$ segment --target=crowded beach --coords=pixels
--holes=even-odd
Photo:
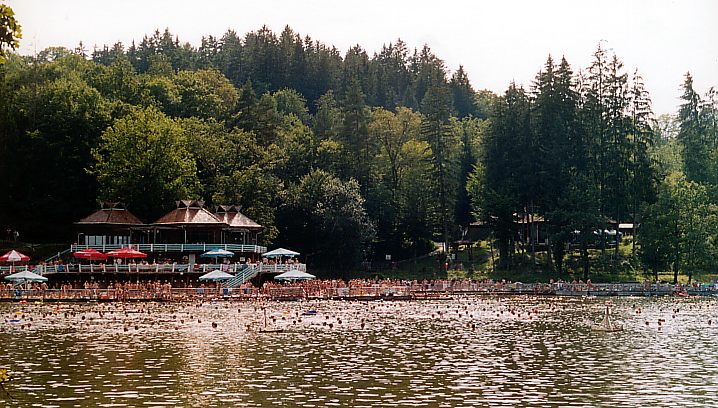
[[[607,283],[551,281],[544,283],[525,283],[500,280],[465,280],[318,279],[307,271],[307,266],[299,252],[283,248],[269,249],[258,244],[262,226],[240,212],[240,206],[220,205],[211,211],[199,200],[184,200],[176,202],[176,208],[152,223],[144,223],[118,203],[102,203],[100,209],[75,223],[78,238],[69,248],[43,260],[36,260],[13,249],[0,257],[0,301],[188,301],[212,299],[249,300],[316,300],[335,299],[358,300],[405,300],[438,299],[469,295],[621,296],[660,296],[667,295],[690,296],[718,296],[717,283],[668,284],[647,282]]]
[[[132,282],[112,281],[106,284],[96,281],[74,282],[51,284],[45,282],[26,284],[20,287],[11,283],[3,284],[0,293],[0,300],[7,301],[187,301],[221,299],[242,301],[313,300],[414,300],[445,299],[472,295],[509,296],[518,295],[575,296],[718,296],[718,287],[715,283],[686,285],[640,283],[600,284],[576,282],[525,283],[487,280],[483,281],[461,280],[457,281],[443,280],[410,281],[406,280],[334,280],[266,281],[257,287],[251,282],[243,283],[236,287],[229,287],[223,282],[189,282],[176,285],[160,280]]]

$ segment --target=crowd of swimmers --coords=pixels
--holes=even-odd
[[[553,294],[562,292],[580,294],[619,291],[626,293],[645,294],[660,289],[667,294],[702,293],[718,295],[718,285],[714,282],[702,285],[670,285],[640,284],[594,284],[590,282],[551,282],[543,284],[523,284],[519,282],[484,280],[390,280],[355,279],[347,281],[338,279],[285,282],[266,281],[258,287],[249,281],[236,287],[228,287],[227,283],[209,282],[156,280],[142,281],[112,281],[104,282],[92,281],[57,283],[50,285],[46,283],[20,284],[6,283],[0,284],[0,298],[9,299],[25,298],[29,299],[110,300],[185,300],[212,297],[226,297],[244,299],[314,299],[407,297],[412,298],[428,298],[453,294],[485,293],[508,294]]]
[[[200,297],[229,296],[243,298],[268,298],[272,299],[293,298],[335,298],[385,296],[408,296],[418,294],[439,294],[449,292],[462,292],[503,290],[510,287],[515,288],[515,284],[504,281],[495,281],[404,280],[381,280],[357,279],[346,281],[339,279],[329,280],[310,280],[295,282],[282,282],[266,281],[259,288],[250,282],[244,283],[235,288],[229,288],[225,282],[206,283],[187,281],[174,282],[157,280],[153,281],[121,282],[111,281],[103,284],[96,281],[74,282],[49,285],[42,283],[15,285],[11,283],[4,285],[0,291],[0,298],[11,298],[21,296],[46,299],[95,299],[118,300],[141,299],[176,300]]]

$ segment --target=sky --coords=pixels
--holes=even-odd
[[[685,73],[690,71],[694,79],[694,87],[702,94],[712,86],[718,87],[718,0],[613,0],[591,1],[570,0],[438,1],[373,0],[351,1],[323,0],[207,0],[203,1],[161,0],[4,0],[14,11],[22,27],[21,54],[31,54],[50,46],[76,47],[81,40],[90,51],[94,46],[111,45],[120,40],[126,45],[158,30],[168,28],[183,41],[198,47],[202,36],[220,36],[230,28],[242,35],[265,25],[279,34],[287,24],[296,32],[336,47],[344,53],[351,46],[359,44],[371,55],[399,37],[411,48],[420,48],[426,43],[452,72],[463,64],[475,89],[487,89],[502,94],[512,80],[528,87],[550,53],[556,60],[564,55],[575,71],[587,67],[599,42],[622,59],[629,73],[636,69],[642,75],[653,100],[655,114],[676,113]]]

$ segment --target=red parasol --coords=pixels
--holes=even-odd
[[[72,255],[79,259],[90,260],[106,260],[108,257],[108,255],[98,251],[93,248],[90,248],[75,252]]]
[[[15,250],[12,250],[1,256],[0,257],[0,261],[5,262],[22,262],[29,261],[30,257],[19,252]]]
[[[146,258],[147,254],[128,247],[124,247],[117,250],[110,251],[106,255],[110,257],[126,259],[142,258]]]
[[[14,271],[14,266],[15,262],[24,262],[29,261],[30,257],[19,252],[15,250],[11,250],[5,254],[0,257],[0,262],[8,262],[12,263],[11,271]]]

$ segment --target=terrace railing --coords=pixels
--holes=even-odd
[[[295,263],[293,264],[256,264],[258,269],[258,273],[282,273],[287,272],[291,270],[298,270],[306,273],[306,264]]]
[[[15,265],[14,267],[10,265],[0,265],[0,274],[3,275],[20,272],[33,269],[33,267],[29,267],[28,265]]]
[[[130,244],[133,248],[143,252],[196,252],[200,253],[215,249],[222,249],[238,253],[255,253],[260,254],[267,251],[266,246],[242,244]],[[71,252],[92,248],[97,250],[103,252],[119,249],[128,245],[113,244],[85,245],[73,244],[70,249]]]
[[[236,263],[226,264],[199,264],[193,265],[176,263],[168,264],[141,264],[130,263],[116,264],[111,263],[107,264],[46,264],[34,266],[22,265],[15,265],[13,271],[18,272],[28,270],[41,275],[48,275],[66,273],[74,273],[101,274],[105,273],[116,274],[171,274],[194,273],[206,273],[218,269],[237,276],[240,281],[237,286],[255,277],[260,273],[282,273],[294,269],[306,271],[306,264],[240,264]],[[3,264],[0,268],[0,274],[4,275],[11,273],[12,266]]]

